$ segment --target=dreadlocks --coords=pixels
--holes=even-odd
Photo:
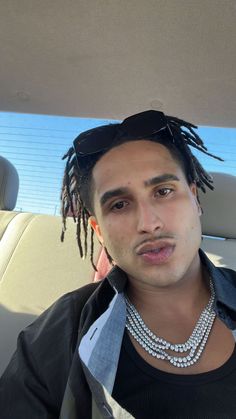
[[[61,208],[63,227],[61,237],[63,242],[66,229],[66,219],[71,214],[76,224],[76,231],[77,241],[81,257],[86,258],[88,251],[88,221],[93,212],[92,196],[92,170],[96,162],[100,156],[81,173],[77,164],[75,152],[72,146],[62,158],[67,159],[63,179],[61,195]],[[194,130],[198,127],[183,120],[170,116],[166,116],[170,130],[171,130],[174,138],[174,142],[170,141],[169,137],[162,132],[146,138],[164,145],[170,152],[175,159],[180,163],[189,184],[193,183],[205,193],[207,187],[213,190],[213,180],[211,175],[207,173],[198,160],[191,152],[190,146],[218,160],[223,161],[221,158],[209,153],[201,138],[197,134]],[[97,270],[94,261],[94,233],[92,227],[90,230],[90,260],[94,269]],[[114,144],[116,145],[132,140],[122,137]],[[110,255],[106,252],[110,262],[112,262]]]
[[[72,146],[63,157],[63,159],[67,159],[63,179],[61,195],[61,209],[63,226],[61,236],[61,241],[64,241],[64,237],[66,229],[66,218],[71,214],[76,224],[76,236],[81,258],[85,258],[87,256],[88,242],[88,220],[91,214],[91,210],[89,211],[86,207],[84,201],[81,196],[81,183],[85,181],[88,185],[88,179],[84,179],[79,173],[76,162],[74,150]],[[93,260],[94,248],[94,242],[93,238],[94,234],[92,227],[90,230],[90,260],[94,269],[97,270]],[[81,239],[81,228],[82,226],[84,239],[83,246]]]

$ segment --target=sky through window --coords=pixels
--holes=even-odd
[[[18,198],[15,210],[56,215],[60,215],[60,203],[59,199],[64,163],[61,159],[63,155],[72,143],[73,139],[83,131],[112,121],[106,120],[38,115],[32,115],[9,113],[0,113],[0,155],[8,159],[16,168],[19,174],[20,186]],[[229,128],[199,127],[198,132],[203,139],[210,152],[224,158],[225,162],[221,163],[196,151],[194,153],[208,171],[220,171],[236,175],[236,129]]]

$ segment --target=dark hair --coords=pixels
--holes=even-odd
[[[80,171],[77,162],[74,147],[71,147],[62,159],[67,159],[64,173],[61,197],[61,208],[63,224],[61,239],[63,242],[66,229],[66,219],[70,213],[73,217],[77,227],[77,241],[81,257],[86,257],[88,249],[88,220],[90,216],[94,214],[93,199],[93,183],[92,172],[95,165],[99,158],[112,148],[127,142],[136,140],[121,135],[111,147],[102,152],[96,153],[96,156],[87,159],[86,166]],[[195,183],[198,188],[205,192],[207,187],[213,190],[213,180],[211,175],[207,173],[198,160],[193,154],[189,146],[193,147],[214,158],[223,161],[222,159],[209,153],[202,140],[193,129],[197,127],[187,122],[171,116],[166,116],[174,138],[174,141],[167,132],[163,131],[143,139],[149,140],[163,145],[168,149],[172,156],[180,165],[187,180],[188,184]],[[93,258],[94,250],[94,233],[91,227],[90,252],[90,259],[93,267],[96,270]],[[113,126],[118,128],[120,124],[113,124]],[[83,245],[81,235],[83,234]],[[111,263],[111,258],[107,255]]]

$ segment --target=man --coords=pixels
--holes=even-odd
[[[200,209],[197,188],[212,187],[212,180],[191,152],[189,145],[209,154],[191,124],[156,111],[148,111],[127,118],[121,123],[96,128],[79,135],[65,156],[67,160],[62,190],[63,240],[66,227],[66,217],[71,211],[77,221],[77,237],[81,256],[87,253],[88,225],[92,227],[90,257],[93,264],[93,232],[95,232],[113,268],[102,282],[88,285],[63,297],[44,313],[19,336],[17,351],[1,380],[1,419],[98,418],[234,418],[236,409],[236,380],[235,343],[232,330],[236,328],[236,273],[228,269],[216,268],[199,248],[201,240]],[[224,311],[224,322],[220,315]]]

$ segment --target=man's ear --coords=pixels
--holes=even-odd
[[[94,231],[101,245],[103,246],[104,243],[100,228],[95,217],[94,216],[90,216],[90,217],[88,221],[91,227]]]
[[[193,183],[190,185],[190,189],[192,193],[194,196],[198,210],[198,213],[200,217],[202,214],[202,210],[199,200],[198,193],[198,189],[195,183]]]

